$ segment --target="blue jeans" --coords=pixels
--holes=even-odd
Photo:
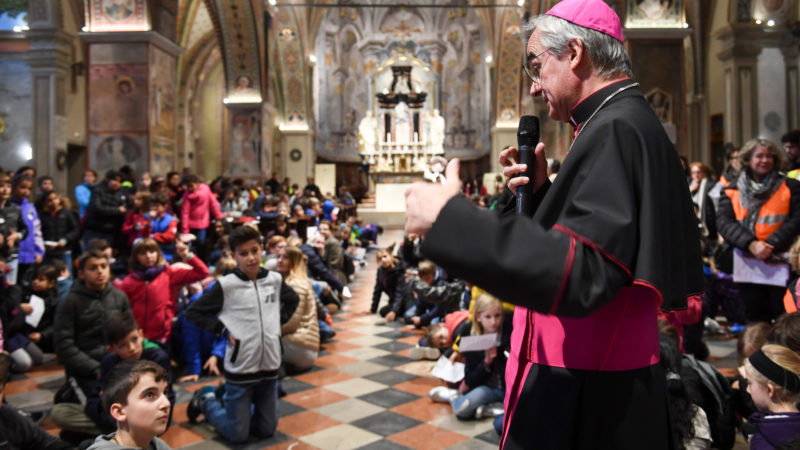
[[[500,389],[482,385],[471,390],[462,396],[459,396],[451,400],[451,405],[455,414],[458,419],[474,419],[476,410],[479,406],[504,400],[504,391]]]
[[[318,320],[319,329],[319,333],[321,341],[324,342],[334,337],[335,333],[332,327],[328,323],[323,320]]]
[[[207,235],[207,229],[190,229],[191,233],[196,236],[196,243],[200,245],[204,245]]]
[[[417,315],[417,305],[413,305],[406,310],[403,315],[404,319],[406,323],[411,323],[412,316],[413,317]]]
[[[203,403],[203,411],[206,419],[225,440],[236,443],[246,441],[251,433],[260,437],[268,437],[273,435],[276,429],[278,421],[278,380],[266,380],[255,384],[242,385],[226,382],[226,388],[223,398],[224,406],[215,398],[210,398]],[[251,414],[251,404],[253,408]]]

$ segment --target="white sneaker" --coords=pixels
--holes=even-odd
[[[484,418],[495,417],[504,413],[502,402],[494,402],[489,404],[481,405],[477,408],[475,414],[475,419],[479,420]]]
[[[445,386],[438,386],[431,389],[428,394],[431,399],[435,402],[444,403],[450,403],[451,399],[459,395],[458,390],[449,388]]]
[[[345,286],[344,285],[342,292],[342,296],[344,299],[348,299],[352,298],[352,295],[349,289],[349,287]]]

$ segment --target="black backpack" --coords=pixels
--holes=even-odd
[[[690,355],[684,355],[682,360],[681,375],[686,385],[687,390],[692,393],[698,404],[706,413],[710,427],[713,448],[723,450],[729,450],[733,448],[735,441],[737,420],[733,403],[733,392],[727,379],[711,364],[696,359]]]

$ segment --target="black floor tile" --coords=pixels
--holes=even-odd
[[[393,370],[389,370],[380,372],[363,377],[364,378],[373,381],[385,384],[390,386],[408,381],[417,378],[417,376],[409,373]]]
[[[421,424],[423,422],[405,416],[388,411],[385,411],[353,422],[352,421],[351,425],[358,427],[383,436],[387,436],[407,430]]]
[[[396,352],[404,350],[414,346],[403,342],[391,341],[393,342],[388,342],[381,344],[373,346],[373,347],[392,352]]]
[[[305,408],[299,406],[279,399],[278,409],[279,413],[279,417],[282,418],[287,416],[305,411]]]
[[[474,437],[481,440],[492,444],[499,445],[500,441],[500,436],[492,429]]]
[[[407,357],[400,355],[395,354],[391,354],[367,360],[369,362],[389,367],[394,367],[405,364],[409,363],[411,360]]]
[[[357,397],[361,400],[386,408],[391,408],[420,398],[419,396],[390,388],[364,395],[365,396]]]
[[[315,386],[295,379],[286,377],[281,382],[281,386],[283,390],[287,393],[287,395],[296,393],[315,388]]]
[[[384,439],[359,448],[356,450],[406,450],[411,447],[406,447]]]
[[[377,336],[393,339],[398,339],[416,335],[410,332],[397,330],[392,330],[377,334]]]

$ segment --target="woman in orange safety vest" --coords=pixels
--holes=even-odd
[[[718,215],[718,229],[726,244],[740,250],[747,256],[770,262],[779,262],[781,254],[787,251],[800,232],[800,182],[786,178],[782,172],[787,164],[783,153],[775,143],[762,139],[753,139],[744,144],[739,153],[742,171],[739,177],[727,187],[720,199]],[[764,321],[769,322],[784,312],[783,301],[786,286],[776,286],[748,283],[737,283],[745,308],[745,314],[748,322]]]

